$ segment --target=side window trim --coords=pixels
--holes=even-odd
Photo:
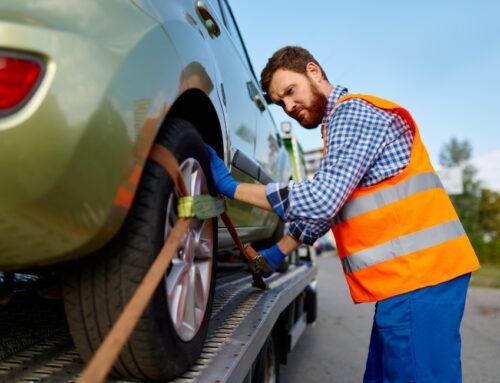
[[[251,61],[249,57],[248,52],[237,23],[236,22],[231,8],[226,0],[214,0],[219,2],[221,8],[223,20],[229,32],[231,30],[227,17],[229,17],[231,22],[234,27],[237,36],[230,36],[234,39],[238,39],[240,41],[234,42],[240,45],[243,51],[244,55],[243,59],[245,60],[255,81],[259,84]]]
[[[222,19],[223,22],[227,29],[227,25],[226,18],[223,11],[222,7],[219,1],[220,0],[209,0],[209,1],[216,10],[217,14],[218,17]]]

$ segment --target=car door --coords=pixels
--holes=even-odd
[[[279,173],[278,158],[282,142],[276,125],[269,111],[265,98],[260,89],[259,81],[256,77],[242,37],[235,19],[227,0],[219,0],[220,5],[223,12],[225,23],[243,61],[250,72],[251,78],[247,84],[249,95],[257,108],[255,145],[253,155],[253,157],[260,166],[260,172],[266,173],[261,177],[260,181],[268,181],[272,180],[276,181]]]
[[[184,64],[200,63],[211,78],[214,86],[210,95],[225,132],[224,149],[226,158],[231,162],[231,171],[234,177],[243,182],[262,182],[259,164],[254,160],[256,137],[257,119],[260,112],[258,103],[263,101],[255,97],[258,90],[254,76],[246,56],[245,49],[238,37],[238,31],[233,19],[224,7],[225,3],[218,0],[186,0],[182,1],[160,0],[134,0],[160,21],[175,46],[179,56]],[[228,201],[228,212],[243,239],[252,240],[262,237],[262,226],[269,214],[249,205],[234,201]],[[232,242],[225,231],[221,229],[219,244],[224,247]]]
[[[231,170],[234,177],[245,182],[259,182],[264,183],[269,181],[268,172],[264,172],[255,157],[255,151],[256,143],[259,139],[258,135],[262,133],[257,131],[258,121],[261,117],[261,109],[265,102],[260,92],[235,21],[230,10],[225,1],[214,0],[204,3],[205,10],[209,11],[222,30],[219,36],[212,36],[210,41],[221,78],[221,93],[226,110],[230,146],[229,151],[232,164]],[[260,239],[266,232],[266,226],[272,214],[246,204],[235,201],[229,201],[229,213],[241,236],[247,240]],[[199,14],[204,12],[199,10]]]
[[[254,167],[254,176],[261,183],[266,184],[277,179],[278,169],[277,161],[280,144],[278,132],[267,107],[264,97],[261,92],[236,21],[226,0],[218,0],[222,12],[222,16],[227,29],[238,54],[241,62],[246,68],[248,75],[248,79],[246,83],[247,96],[247,100],[253,104],[253,110],[256,112],[254,146],[249,158],[245,158],[246,165]],[[253,235],[256,238],[269,235],[268,228],[276,226],[277,218],[273,213],[263,211],[259,209],[252,215]],[[238,161],[233,161],[236,166],[240,168]],[[250,168],[247,173],[252,171]]]

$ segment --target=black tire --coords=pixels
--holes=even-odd
[[[280,379],[280,366],[277,343],[277,338],[272,334],[267,338],[256,359],[253,365],[252,383],[279,383]]]
[[[135,291],[163,245],[165,236],[165,228],[169,223],[166,217],[170,200],[175,201],[175,193],[172,181],[163,169],[148,159],[131,210],[117,236],[103,249],[90,259],[87,259],[65,278],[64,291],[65,308],[71,334],[77,349],[85,361],[89,360]],[[182,339],[171,317],[167,294],[168,278],[160,283],[137,326],[121,353],[112,370],[112,375],[119,377],[146,380],[167,380],[179,375],[191,366],[200,354],[207,334],[215,283],[217,243],[217,218],[203,222],[208,223],[207,236],[212,238],[212,247],[208,244],[207,253],[211,250],[212,263],[206,274],[206,287],[204,298],[208,296],[202,321],[198,314],[198,328],[190,339]],[[168,118],[156,141],[170,150],[181,164],[195,160],[199,163],[208,182],[209,192],[214,193],[213,185],[210,179],[209,158],[203,141],[196,129],[188,121]],[[167,275],[172,278],[172,264]],[[187,270],[186,275],[192,275]],[[197,295],[193,300],[197,302]]]

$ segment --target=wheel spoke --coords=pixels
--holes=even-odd
[[[185,304],[183,308],[182,321],[182,326],[185,331],[194,331],[195,327],[195,315],[194,311],[195,305],[195,293],[196,295],[195,287],[195,283],[196,275],[194,266],[190,266],[189,273],[187,288],[187,292],[185,298]]]
[[[171,311],[171,315],[175,325],[177,325],[182,320],[181,318],[186,302],[186,296],[188,289],[190,265],[182,260],[177,259],[172,263],[172,267],[167,278],[167,290],[169,305]]]
[[[183,237],[182,239],[183,247],[183,259],[187,262],[192,263],[195,255],[196,244],[195,241],[195,236],[191,229],[189,229]]]
[[[199,163],[192,159],[188,159],[182,164],[181,169],[182,174],[184,182],[186,186],[188,194],[192,196],[195,195],[200,194],[201,190],[197,185],[199,184],[200,172],[199,173],[200,167]]]
[[[183,175],[183,179],[188,190],[188,194],[192,196],[202,194],[208,193],[208,189],[205,176],[200,164],[196,160],[192,159],[187,159],[181,166],[181,171]]]
[[[195,239],[194,237],[195,245],[195,259],[208,259],[212,258],[213,254],[213,225],[212,220],[208,219],[201,222],[201,226],[195,233]]]
[[[166,241],[167,237],[168,239],[168,235],[171,230],[178,219],[176,206],[178,199],[175,193],[171,193],[168,200],[167,209],[164,237]]]
[[[195,173],[193,173],[192,182],[192,189],[194,194],[203,194],[208,192],[208,191],[202,169],[200,168],[201,169],[197,169]]]
[[[204,282],[200,268],[195,267],[195,296],[194,315],[197,328],[201,323],[203,319],[203,315],[205,311],[206,305],[208,298],[208,291]]]
[[[181,166],[181,171],[183,176],[183,180],[187,190],[189,196],[190,195],[195,195],[192,193],[191,186],[191,181],[193,170],[193,162],[189,160],[186,160]]]

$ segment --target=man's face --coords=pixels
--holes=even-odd
[[[284,69],[278,69],[273,75],[269,87],[269,95],[277,105],[281,106],[288,115],[296,120],[305,128],[310,129],[315,127],[321,123],[327,102],[327,97],[322,93],[314,80],[307,73],[303,74]]]

